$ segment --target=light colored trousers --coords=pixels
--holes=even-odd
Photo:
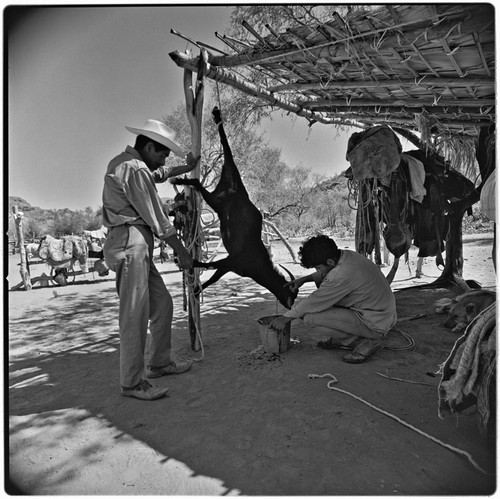
[[[106,263],[116,274],[116,287],[119,299],[120,365],[120,383],[123,388],[135,387],[143,379],[145,347],[149,320],[151,339],[149,365],[159,367],[167,365],[171,359],[171,331],[173,312],[173,300],[153,262],[154,238],[150,228],[140,225],[124,226],[110,228],[103,250]]]
[[[359,338],[378,339],[384,338],[384,333],[377,332],[372,330],[365,325],[354,311],[348,308],[338,307],[333,307],[329,309],[318,313],[307,314],[302,318],[305,324],[326,337],[332,337],[343,345],[348,346]]]

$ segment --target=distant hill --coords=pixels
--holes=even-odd
[[[22,198],[14,196],[9,196],[8,200],[9,210],[10,212],[12,207],[12,206],[17,205],[21,211],[23,211],[28,208],[28,210],[32,208],[30,204],[25,200]]]
[[[13,214],[12,208],[17,204],[19,211],[24,212],[24,220],[28,221],[29,220],[34,222],[42,227],[46,227],[48,231],[49,226],[48,221],[52,220],[58,211],[61,214],[71,212],[67,209],[61,210],[49,210],[34,206],[24,199],[20,197],[13,196],[9,196],[8,205],[9,214]],[[11,218],[9,216],[9,229],[14,226]]]
[[[18,206],[19,210],[25,212],[25,213],[30,212],[30,216],[38,214],[48,214],[52,215],[55,213],[69,213],[73,211],[67,208],[59,209],[45,209],[38,207],[32,206],[29,202],[24,199],[20,197],[14,196],[9,196],[8,201],[8,208],[10,213],[12,213],[12,207],[16,205]],[[173,198],[161,198],[162,202],[169,205],[173,203]]]
[[[24,199],[20,197],[13,196],[9,196],[8,201],[8,207],[9,213],[12,213],[12,209],[16,204],[19,210],[23,212],[25,216],[38,221],[43,221],[50,217],[51,219],[55,212],[59,211],[64,212],[71,211],[67,209],[61,210],[51,210],[43,209],[39,207],[32,206],[29,202]]]
[[[15,238],[15,225],[12,217],[13,207],[17,205],[18,209],[24,213],[23,226],[26,230],[27,225],[36,226],[36,237],[47,234],[54,235],[54,220],[73,220],[72,225],[77,234],[78,220],[81,226],[80,229],[84,229],[93,230],[101,226],[102,218],[95,212],[88,212],[88,209],[76,210],[71,210],[67,208],[59,209],[46,209],[31,205],[27,200],[17,196],[9,196],[8,201],[8,233],[11,240]],[[163,203],[169,206],[173,203],[173,199],[167,198],[162,198]],[[89,226],[89,224],[99,226],[97,227]],[[61,229],[60,223],[58,228]]]
[[[49,221],[53,220],[55,215],[58,210],[48,210],[33,206],[23,198],[15,196],[9,196],[8,201],[8,233],[10,241],[14,238],[15,230],[15,225],[12,216],[14,206],[17,206],[19,211],[23,212],[24,216],[23,221],[24,225],[29,222],[35,223],[40,229],[40,231],[49,233],[50,229]],[[65,212],[67,210],[60,210]]]

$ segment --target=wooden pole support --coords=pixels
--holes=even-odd
[[[204,94],[204,78],[208,56],[206,51],[202,50],[199,60],[200,65],[198,69],[196,82],[193,88],[192,73],[190,69],[184,69],[184,91],[186,102],[186,111],[191,130],[192,142],[191,151],[194,157],[201,155],[202,121]],[[201,335],[199,298],[201,287],[198,268],[194,268],[188,271],[188,324],[192,349],[196,351],[200,350],[200,341]],[[193,189],[186,187],[186,197],[191,213],[191,225],[187,242],[187,247],[190,251],[193,258],[201,262],[202,253],[200,238],[201,232],[200,222],[201,208],[201,198],[199,193]],[[193,178],[200,178],[200,160],[191,174]]]
[[[19,211],[16,204],[12,209],[15,223],[21,261],[20,266],[20,272],[23,284],[24,284],[24,289],[28,291],[32,289],[31,279],[29,273],[27,260],[26,249],[24,244],[24,240],[22,228],[23,212]]]
[[[292,257],[294,263],[298,263],[297,260],[296,256],[294,251],[286,239],[276,226],[276,225],[271,222],[268,220],[263,220],[263,225],[264,229],[267,226],[272,229],[284,244],[287,249]]]

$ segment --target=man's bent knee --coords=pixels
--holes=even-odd
[[[314,326],[318,325],[316,319],[315,321],[316,317],[317,314],[307,314],[303,317],[302,321],[303,319],[304,324],[310,327],[314,327]]]

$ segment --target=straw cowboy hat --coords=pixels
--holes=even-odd
[[[143,128],[139,128],[124,126],[127,130],[137,135],[143,135],[167,147],[176,155],[180,157],[186,156],[180,146],[175,141],[175,132],[162,122],[152,119],[147,119]]]

